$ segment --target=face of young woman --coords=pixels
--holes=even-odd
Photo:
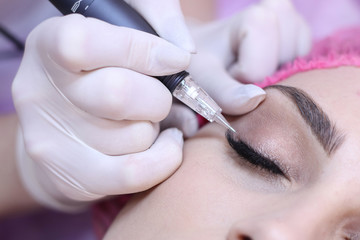
[[[216,124],[209,124],[202,128],[196,136],[186,141],[182,166],[166,181],[149,191],[137,195],[118,216],[107,234],[106,239],[149,239],[196,240],[200,239],[215,240],[227,239],[232,240],[250,239],[254,240],[311,239],[360,239],[360,69],[349,67],[342,67],[336,69],[312,71],[295,75],[280,83],[283,87],[267,88],[267,99],[254,111],[243,116],[228,118],[238,133],[226,135],[226,130]]]

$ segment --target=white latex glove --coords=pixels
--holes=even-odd
[[[189,31],[185,23],[184,17],[182,13],[180,4],[178,0],[124,0],[135,9],[147,20],[157,33],[161,37],[173,43],[179,47],[189,52],[193,53],[196,51],[195,46],[193,40],[190,35]]]
[[[253,83],[261,81],[266,77],[274,73],[279,65],[296,57],[304,55],[309,52],[311,44],[310,32],[306,24],[293,7],[289,0],[265,0],[250,7],[228,19],[211,23],[206,25],[198,25],[191,29],[197,46],[198,53],[192,57],[192,61],[189,70],[198,83],[205,89],[222,108],[224,113],[237,115],[253,110],[265,97],[263,90],[254,85],[245,83]]]
[[[180,5],[178,0],[167,0],[163,1],[145,0],[124,0],[140,13],[150,24],[161,37],[190,52],[195,54],[195,45],[192,38],[190,38],[190,34],[186,25],[183,14],[182,14]],[[166,129],[170,127],[178,127],[183,133],[184,137],[190,137],[196,133],[198,129],[198,122],[196,114],[188,107],[180,103],[174,102],[167,117],[161,123],[161,129]]]
[[[165,118],[170,110],[172,99],[171,94],[160,81],[148,76],[155,76],[175,73],[185,69],[190,63],[190,53],[160,38],[140,31],[114,26],[95,19],[87,19],[77,14],[47,20],[34,29],[27,40],[25,54],[19,70],[13,84],[13,97],[21,125],[18,142],[18,164],[23,182],[34,198],[45,205],[62,210],[73,210],[87,202],[109,195],[131,193],[145,190],[164,180],[176,170],[182,161],[182,149],[183,141],[181,132],[176,129],[169,129],[159,134],[159,121]],[[186,49],[192,49],[186,39],[172,41]],[[168,30],[161,26],[156,26],[157,30],[165,34]],[[163,3],[170,8],[169,0],[164,0]]]

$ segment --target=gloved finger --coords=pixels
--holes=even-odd
[[[217,102],[222,109],[224,113],[232,115],[240,115],[248,112],[256,108],[259,103],[262,102],[265,97],[265,91],[255,85],[247,84],[243,84],[232,78],[223,66],[219,59],[210,54],[202,53],[194,56],[193,61],[190,67],[190,72],[192,72],[200,86]],[[207,64],[205,68],[202,63],[206,61]],[[203,69],[211,69],[211,72]]]
[[[199,127],[199,125],[196,113],[188,107],[180,103],[174,103],[172,106],[170,111],[168,115],[160,124],[160,129],[162,130],[175,127],[183,132],[184,137],[187,138],[193,136],[197,131]]]
[[[268,75],[274,72],[277,68],[279,56],[279,31],[277,19],[274,13],[258,5],[249,8],[243,15],[242,23],[238,31],[238,59],[229,67],[229,71],[232,76],[240,81],[253,82],[261,81]]]
[[[137,10],[151,25],[158,34],[163,38],[174,44],[179,47],[189,52],[194,53],[196,50],[195,45],[187,27],[184,18],[180,5],[178,0],[155,0],[157,1],[149,0],[126,0],[129,4]]]
[[[303,18],[298,14],[297,15],[298,23],[299,29],[298,29],[297,48],[297,53],[296,51],[297,56],[304,56],[310,52],[312,44],[312,39],[311,32],[309,27]]]
[[[170,74],[181,71],[188,66],[190,59],[190,54],[163,39],[147,33],[128,28],[115,26],[93,18],[86,18],[77,14],[70,14],[72,15],[54,18],[44,22],[42,26],[37,29],[39,40],[38,48],[43,52],[45,47],[47,54],[44,54],[44,62],[49,61],[49,58],[67,70],[74,72],[87,71],[97,69],[103,67],[113,66],[127,68],[144,74],[157,76]]]
[[[102,153],[112,155],[117,155],[134,153],[146,150],[152,145],[159,133],[159,124],[152,123],[149,121],[114,121],[103,119],[97,119],[93,117],[84,117],[75,120],[74,117],[71,126],[73,128],[77,138],[81,139],[84,143]]]
[[[48,152],[41,155],[48,156],[41,160],[43,165],[53,174],[48,174],[60,190],[68,197],[75,200],[94,200],[104,196],[130,193],[143,191],[159,183],[169,177],[179,166],[182,160],[182,153],[183,141],[181,132],[176,129],[168,129],[160,134],[155,143],[147,151],[127,155],[117,156],[110,156],[102,154],[87,147],[76,141],[68,141],[66,147],[67,151],[63,151],[63,146],[50,146],[41,149]],[[66,159],[74,159],[74,157],[79,161],[66,161]],[[66,158],[67,154],[72,155]]]
[[[63,142],[70,141],[73,137],[80,140],[84,144],[102,153],[112,155],[118,155],[132,153],[146,150],[152,145],[159,133],[159,124],[148,121],[116,121],[95,117],[74,107],[69,101],[57,101],[57,105],[53,104],[55,99],[51,99],[40,107],[34,107],[34,103],[27,101],[18,106],[21,113],[20,119],[26,133],[28,142],[53,142],[62,143],[62,135],[66,137]],[[48,129],[53,129],[53,133]],[[50,140],[48,136],[52,136]],[[53,94],[51,91],[49,94]]]
[[[116,120],[146,120],[154,122],[158,122],[164,119],[170,111],[172,100],[171,92],[157,79],[139,73],[131,70],[120,68],[108,67],[89,72],[82,73],[78,79],[70,79],[71,76],[65,79],[54,79],[55,83],[64,95],[76,106],[92,115],[104,118]]]
[[[277,18],[279,29],[279,41],[280,49],[279,62],[282,63],[287,62],[291,60],[298,55],[298,40],[302,37],[306,37],[309,43],[308,46],[310,46],[310,36],[301,36],[299,33],[304,32],[303,28],[308,28],[304,21],[296,11],[292,3],[288,0],[264,0],[260,3],[263,7],[273,12]],[[299,47],[304,51],[304,46]]]

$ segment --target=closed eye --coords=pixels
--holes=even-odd
[[[242,140],[236,138],[234,133],[227,131],[226,136],[227,140],[229,144],[236,152],[240,157],[249,163],[255,166],[270,173],[275,175],[279,175],[284,177],[287,179],[289,179],[282,169],[275,163],[275,161],[266,156],[265,156],[254,149]]]

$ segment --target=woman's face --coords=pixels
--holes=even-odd
[[[107,235],[107,239],[155,239],[160,240],[239,239],[265,240],[328,239],[360,239],[360,69],[349,67],[343,67],[335,69],[312,71],[295,75],[280,84],[297,88],[267,88],[267,98],[256,110],[243,116],[228,119],[238,133],[226,135],[226,130],[216,124],[209,124],[202,128],[196,136],[186,141],[182,166],[166,181],[149,191],[137,195],[118,216]],[[301,89],[315,101],[316,106],[295,89]]]

